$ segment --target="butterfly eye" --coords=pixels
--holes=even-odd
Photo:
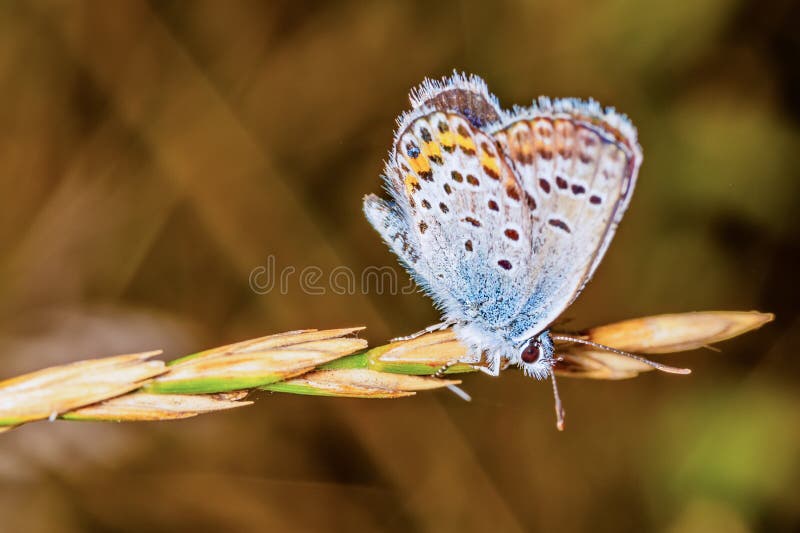
[[[537,340],[532,340],[528,345],[523,351],[521,355],[521,358],[524,363],[531,364],[536,363],[539,359],[541,355],[541,351],[540,344]]]

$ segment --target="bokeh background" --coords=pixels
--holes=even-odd
[[[593,97],[632,116],[646,155],[634,201],[595,279],[568,314],[576,327],[659,313],[720,309],[773,311],[777,322],[721,346],[724,352],[699,351],[670,359],[695,370],[690,377],[650,374],[625,382],[561,381],[569,428],[561,435],[554,428],[550,387],[511,371],[496,380],[478,374],[465,378],[471,404],[444,391],[393,402],[262,395],[252,407],[178,422],[126,425],[56,422],[29,425],[0,437],[0,514],[3,531],[654,531],[797,531],[800,527],[800,382],[797,274],[800,270],[800,40],[797,2],[748,0],[642,1],[627,0],[382,2],[41,1],[0,3],[0,377],[83,358],[164,347],[168,358],[236,340],[299,328],[365,325],[372,343],[420,329],[438,318],[423,295],[306,295],[292,282],[287,293],[255,294],[248,285],[249,273],[274,254],[278,267],[362,268],[396,263],[360,213],[363,194],[380,190],[378,179],[397,115],[407,107],[406,92],[426,76],[442,76],[456,69],[482,74],[505,105],[528,104],[537,95]]]

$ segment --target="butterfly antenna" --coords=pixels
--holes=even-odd
[[[685,375],[691,373],[691,369],[674,367],[656,362],[635,354],[580,338],[563,335],[551,335],[552,340],[557,340],[587,345],[623,356],[633,359],[648,365],[660,371],[668,373]]]
[[[565,414],[559,393],[556,380],[555,374],[552,370],[550,373],[553,389],[554,400],[555,404],[556,420],[556,426],[559,431],[564,431],[565,425]]]

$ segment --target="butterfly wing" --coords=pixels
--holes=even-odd
[[[432,273],[426,269],[427,262],[418,265],[420,241],[417,228],[412,227],[416,207],[413,196],[427,180],[428,175],[408,177],[407,149],[404,156],[400,146],[403,136],[410,132],[420,131],[413,123],[430,115],[436,110],[460,115],[477,128],[501,120],[502,112],[495,97],[490,94],[484,81],[476,76],[468,77],[457,73],[443,82],[427,79],[418,87],[412,90],[410,96],[412,111],[401,115],[398,120],[398,128],[383,179],[392,198],[390,202],[369,194],[364,201],[365,215],[416,280],[424,289],[429,287],[427,279]],[[456,138],[447,131],[440,131],[437,123],[438,154],[444,153],[451,167],[459,163],[446,155],[452,153],[451,147]],[[440,161],[434,158],[427,165],[434,164],[437,175],[442,171]],[[428,141],[418,139],[406,139],[418,147]],[[438,123],[449,124],[448,119],[439,119]],[[417,270],[426,270],[427,276],[420,275]],[[429,124],[426,135],[432,131]]]
[[[450,112],[419,112],[398,135],[386,173],[386,183],[394,201],[389,202],[373,197],[366,198],[365,209],[368,218],[410,270],[442,308],[449,319],[478,322],[490,327],[510,320],[524,302],[529,277],[525,270],[531,254],[531,240],[524,238],[532,233],[534,225],[524,194],[502,150],[488,134],[477,128],[463,115]]]
[[[632,194],[642,156],[633,126],[625,118],[610,111],[603,111],[597,104],[570,100],[550,101],[543,98],[536,107],[521,111],[507,119],[495,129],[493,136],[506,152],[523,189],[535,207],[532,211],[537,223],[531,236],[533,256],[530,275],[533,281],[527,301],[509,328],[512,338],[525,339],[540,331],[557,318],[574,300],[591,277],[602,258],[626,209]]]

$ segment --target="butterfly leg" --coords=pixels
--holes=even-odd
[[[429,333],[442,330],[448,328],[455,323],[452,321],[445,321],[429,326],[421,330],[410,335],[399,337],[394,338],[389,342],[395,342],[406,341],[414,339],[423,335]]]
[[[493,356],[487,359],[487,365],[475,365],[473,368],[486,374],[493,377],[498,377],[501,371],[508,367],[508,363],[502,364],[499,356]]]
[[[440,367],[431,377],[438,378],[443,378],[447,370],[461,361],[458,360],[449,361]]]
[[[443,378],[447,370],[453,366],[462,362],[458,360],[454,360],[446,363],[439,368],[431,377],[438,378]],[[454,384],[447,385],[448,389],[455,394],[460,398],[466,401],[471,401],[471,396],[462,389]]]

